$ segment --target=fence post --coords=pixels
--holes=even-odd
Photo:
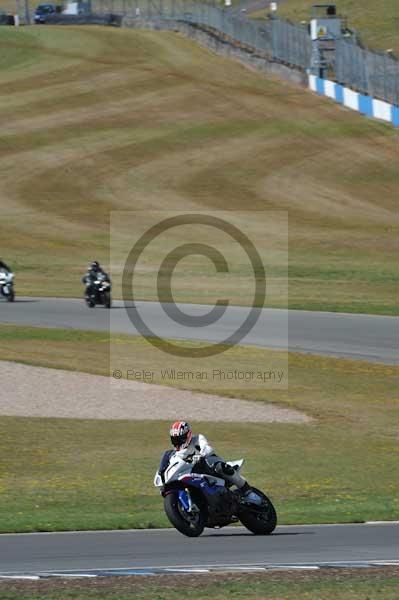
[[[388,56],[386,53],[383,58],[384,72],[384,94],[385,98],[389,103],[390,99],[390,96],[388,86],[389,69],[388,68]]]
[[[395,94],[394,103],[399,106],[399,64],[396,65],[395,76]]]
[[[25,20],[27,25],[30,25],[31,22],[30,17],[30,11],[29,0],[25,0]]]
[[[275,27],[276,21],[277,20],[273,19],[271,21],[271,51],[272,59],[275,59]]]

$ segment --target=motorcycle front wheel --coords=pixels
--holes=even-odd
[[[10,302],[14,302],[15,298],[15,294],[14,290],[11,290],[7,298],[7,301]]]
[[[94,308],[95,306],[95,300],[90,296],[86,296],[85,299],[85,301],[88,307],[90,308]]]
[[[253,488],[253,491],[262,498],[262,505],[247,506],[240,511],[239,518],[242,524],[249,530],[256,535],[268,535],[273,532],[277,525],[277,516],[276,511],[270,499],[259,490]]]
[[[198,537],[203,532],[205,525],[205,518],[201,512],[196,513],[195,515],[191,515],[185,511],[179,500],[179,494],[178,490],[174,490],[165,496],[164,501],[164,506],[167,517],[173,526],[181,533],[189,537]]]

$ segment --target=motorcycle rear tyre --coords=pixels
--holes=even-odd
[[[112,302],[111,298],[111,294],[109,292],[105,292],[104,295],[104,304],[105,308],[110,309],[111,307]]]
[[[246,509],[240,513],[239,518],[242,524],[250,531],[256,535],[269,535],[273,532],[277,525],[277,515],[274,506],[269,498],[259,490],[252,488],[263,497],[268,504],[268,517],[267,521],[263,519],[259,519],[259,514],[256,510]]]

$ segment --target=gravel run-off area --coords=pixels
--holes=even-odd
[[[246,422],[268,422],[303,423],[310,422],[311,418],[298,411],[258,402],[253,402],[175,389],[164,386],[124,380],[113,382],[110,378],[84,373],[30,366],[12,362],[0,361],[0,378],[1,382],[0,401],[0,416],[20,416],[93,419],[161,420],[175,420],[179,418],[200,421]]]

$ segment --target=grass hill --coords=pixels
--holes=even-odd
[[[289,281],[290,307],[399,314],[398,295],[399,266],[398,155],[399,132],[386,125],[368,120],[303,90],[247,70],[241,65],[218,57],[175,34],[96,27],[29,27],[0,29],[0,222],[1,256],[16,270],[18,293],[77,296],[81,294],[80,276],[90,259],[108,260],[109,212],[118,209],[244,210],[250,227],[258,226],[254,211],[267,209],[289,211]],[[198,265],[197,271],[186,274],[184,286],[175,290],[180,299],[214,302],[203,286],[204,265]],[[284,279],[284,266],[277,263],[272,274],[277,283],[269,305],[281,306],[278,281]],[[246,280],[234,291],[233,302],[245,304]]]

